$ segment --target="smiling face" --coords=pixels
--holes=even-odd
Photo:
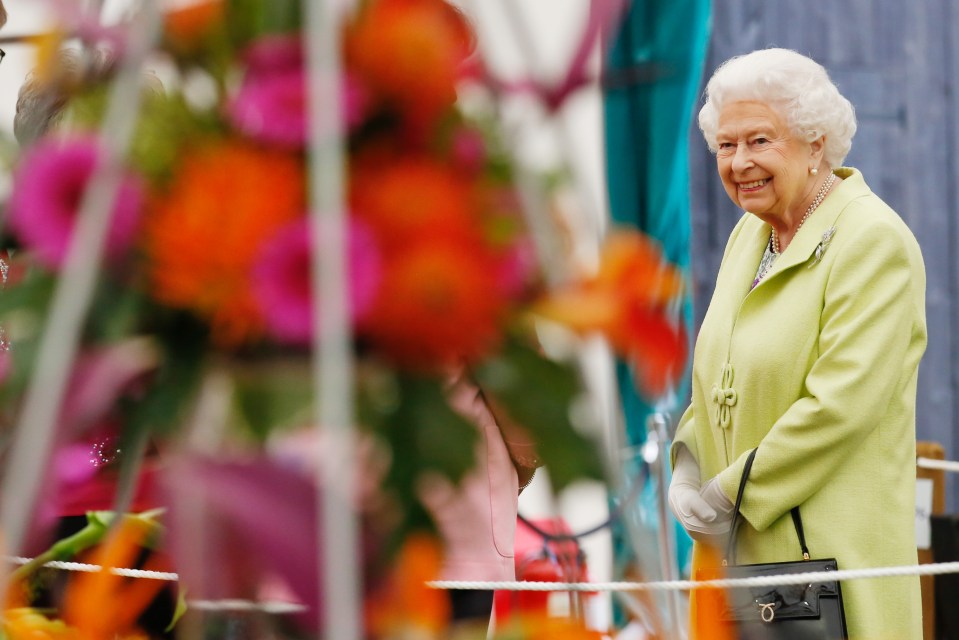
[[[794,136],[781,116],[767,104],[753,101],[739,101],[725,106],[720,115],[717,136],[717,168],[728,195],[738,206],[777,227],[791,228],[797,225],[812,199],[817,179],[809,173],[811,168],[821,166],[823,137],[810,144]]]

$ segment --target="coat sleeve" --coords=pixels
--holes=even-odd
[[[670,449],[671,467],[675,468],[676,457],[678,453],[677,445],[683,444],[698,462],[700,460],[698,448],[696,444],[694,421],[694,410],[691,403],[682,415],[678,424],[674,440]]]
[[[816,358],[805,377],[805,394],[790,406],[761,441],[750,477],[748,499],[743,502],[742,514],[760,532],[823,487],[831,476],[881,422],[896,389],[915,372],[903,366],[910,345],[916,340],[925,340],[925,327],[916,303],[924,298],[914,288],[924,287],[925,277],[918,251],[913,252],[908,232],[889,221],[875,220],[860,227],[844,243],[831,246],[835,258],[825,287]],[[718,475],[725,495],[735,495],[748,451]]]

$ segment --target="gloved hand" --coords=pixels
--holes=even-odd
[[[713,478],[704,486],[700,486],[700,471],[698,463],[685,446],[679,446],[668,494],[668,499],[671,510],[686,530],[695,540],[717,544],[722,544],[722,537],[729,531],[733,506],[720,489],[717,478]]]
[[[716,518],[712,524],[723,529],[719,532],[724,534],[728,532],[731,525],[734,507],[734,503],[728,498],[722,490],[719,483],[718,476],[709,480],[701,489],[700,494],[705,502],[717,513]]]

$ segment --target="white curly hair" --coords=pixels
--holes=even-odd
[[[740,101],[757,101],[768,105],[782,116],[794,135],[810,143],[825,134],[824,159],[830,169],[841,166],[850,149],[857,126],[855,112],[851,103],[841,94],[823,66],[808,57],[790,49],[767,48],[731,58],[718,67],[708,82],[705,93],[705,102],[699,113],[698,124],[711,151],[717,152],[716,138],[720,114],[727,104]]]

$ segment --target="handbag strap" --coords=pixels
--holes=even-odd
[[[726,551],[723,558],[722,565],[735,564],[735,543],[738,529],[744,519],[741,515],[740,509],[747,481],[758,448],[754,448],[749,454],[745,462],[736,498]],[[796,530],[804,560],[810,560],[810,555],[806,542],[799,507],[791,508],[791,515]]]

